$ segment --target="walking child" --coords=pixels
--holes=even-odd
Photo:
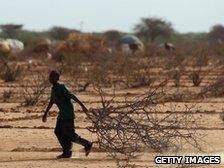
[[[80,137],[79,135],[75,133],[74,118],[75,120],[74,108],[71,100],[73,100],[79,104],[82,108],[82,110],[86,112],[88,111],[87,109],[79,99],[67,89],[65,85],[63,84],[58,83],[60,75],[60,73],[55,70],[54,70],[50,72],[49,79],[50,83],[52,84],[51,95],[50,101],[42,118],[42,121],[45,122],[47,121],[47,116],[49,111],[53,105],[54,104],[56,104],[59,109],[56,126],[54,132],[63,150],[63,152],[61,155],[57,156],[58,159],[63,158],[70,158],[72,155],[72,142],[77,143],[83,146],[84,146],[86,157],[89,154],[93,143],[85,139]]]

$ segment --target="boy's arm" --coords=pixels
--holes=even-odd
[[[73,94],[72,93],[71,98],[81,106],[84,112],[87,112],[88,110],[80,100]]]
[[[89,111],[88,110],[80,100],[66,88],[64,84],[63,87],[63,91],[65,95],[67,98],[71,98],[72,99],[76,102],[81,106],[83,111],[85,112]]]
[[[53,105],[54,103],[52,99],[50,99],[50,101],[46,109],[42,118],[42,121],[45,122],[47,121],[47,115],[49,111]]]

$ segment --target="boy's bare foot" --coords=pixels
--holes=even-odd
[[[85,147],[85,155],[88,156],[91,150],[93,143],[91,142],[86,146]]]
[[[64,153],[60,154],[62,155],[57,156],[57,159],[67,158],[71,158],[72,154],[72,152],[70,152],[66,154]]]

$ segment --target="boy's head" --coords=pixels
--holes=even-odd
[[[49,75],[49,80],[51,84],[56,84],[58,82],[60,75],[60,73],[56,70],[52,70]]]

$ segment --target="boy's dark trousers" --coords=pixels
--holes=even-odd
[[[82,138],[77,134],[75,133],[74,124],[74,119],[65,119],[67,120],[61,119],[57,119],[57,121],[56,126],[54,131],[56,135],[59,142],[63,149],[63,154],[67,155],[71,154],[72,144],[72,142],[77,143],[84,146],[84,147],[88,145],[90,142],[87,140]]]

